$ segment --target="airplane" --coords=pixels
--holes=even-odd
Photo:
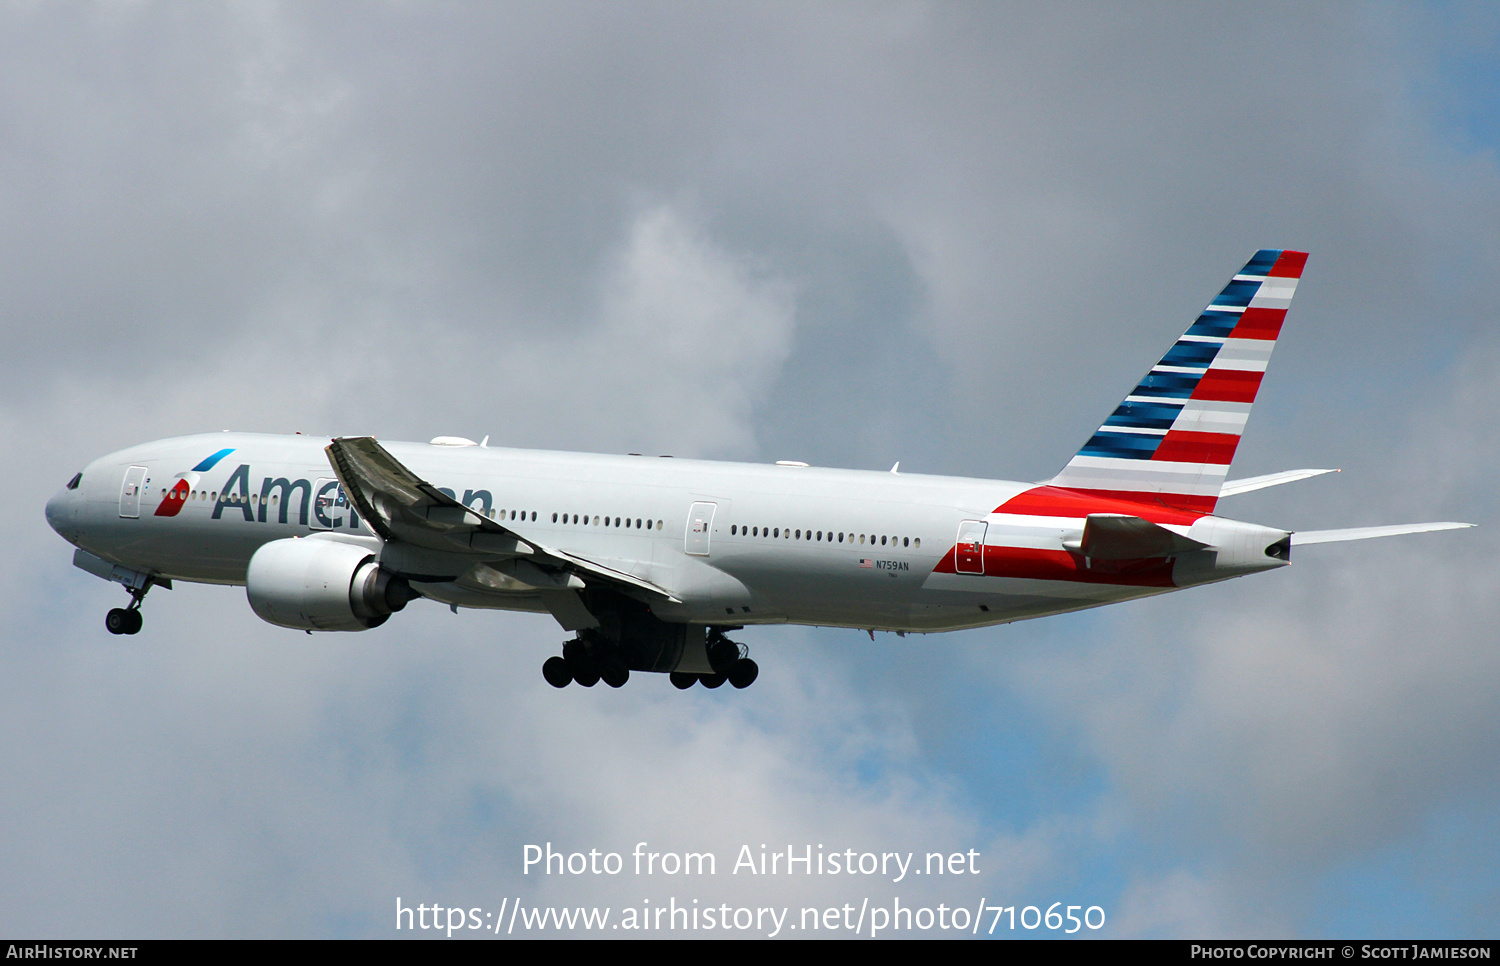
[[[745,647],[727,636],[748,626],[787,623],[912,633],[974,628],[1089,608],[1284,567],[1296,546],[1468,527],[1454,521],[1298,532],[1232,520],[1215,514],[1221,498],[1334,471],[1306,468],[1227,482],[1228,470],[1307,257],[1291,250],[1261,250],[1238,272],[1055,477],[1037,484],[904,473],[822,468],[795,461],[760,464],[511,449],[451,436],[424,443],[230,433],[195,435],[142,444],[93,460],[46,504],[48,523],[74,546],[76,567],[126,587],[131,603],[108,611],[106,627],[113,634],[136,634],[146,592],[181,581],[244,586],[252,610],[271,624],[309,632],[375,629],[418,597],[458,607],[547,612],[573,637],[542,665],[543,678],[554,687],[626,684],[631,672],[666,672],[676,687],[749,687],[760,671]]]

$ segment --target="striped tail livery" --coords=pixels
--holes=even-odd
[[[1105,421],[1050,485],[1098,496],[1212,514],[1308,254],[1294,251],[1261,250],[1249,261]]]

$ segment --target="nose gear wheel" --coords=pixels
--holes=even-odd
[[[138,589],[129,589],[133,601],[125,608],[114,608],[108,611],[105,622],[106,629],[113,635],[135,635],[142,629],[143,619],[140,609],[144,597],[152,585],[151,579],[147,578],[143,586]]]

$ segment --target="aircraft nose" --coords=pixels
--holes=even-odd
[[[58,534],[71,541],[76,522],[74,491],[63,489],[47,501],[45,510],[46,518],[49,524]]]

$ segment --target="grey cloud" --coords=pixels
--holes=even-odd
[[[446,432],[529,445],[682,452],[1029,478],[1053,473],[1231,272],[1262,244],[1314,252],[1235,473],[1338,464],[1345,474],[1241,498],[1225,512],[1289,526],[1335,526],[1454,516],[1491,524],[1496,362],[1490,325],[1497,189],[1493,154],[1455,137],[1417,89],[1435,82],[1429,51],[1452,40],[1426,14],[1395,8],[1004,7],[991,5],[789,6],[160,6],[10,7],[0,37],[0,299],[5,337],[0,432],[9,463],[5,620],[0,905],[14,933],[385,935],[395,894],[462,902],[513,887],[557,897],[635,898],[605,884],[529,886],[514,871],[517,842],[568,834],[620,848],[846,835],[854,846],[981,847],[1023,895],[1087,880],[1123,934],[1315,932],[1322,888],[1335,876],[1405,850],[1437,856],[1402,882],[1424,896],[1464,862],[1439,847],[1445,830],[1480,830],[1469,855],[1493,855],[1492,555],[1488,530],[1300,555],[1293,571],[1090,614],[989,631],[873,644],[850,632],[767,629],[750,638],[771,674],[732,702],[658,688],[552,693],[535,672],[562,635],[535,617],[413,611],[380,631],[343,640],[287,634],[254,621],[239,591],[187,586],[149,598],[147,634],[122,645],[97,627],[120,593],[74,570],[40,518],[44,498],[93,455],[148,438],[222,428],[425,438]],[[843,892],[820,882],[795,897],[830,902]]]

